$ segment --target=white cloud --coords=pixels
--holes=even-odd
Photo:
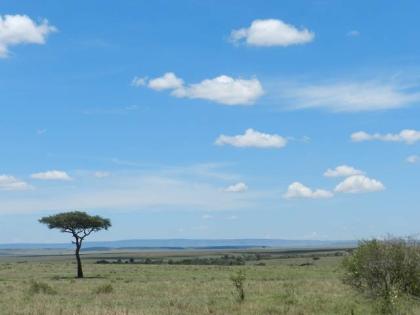
[[[177,97],[184,97],[194,99],[204,99],[227,105],[248,105],[252,104],[260,97],[264,94],[264,93],[261,83],[256,78],[250,79],[235,79],[226,75],[222,75],[215,78],[203,80],[202,82],[195,84],[191,84],[187,86],[174,90],[172,94]]]
[[[414,164],[420,161],[420,156],[416,155],[410,155],[412,156],[408,156],[406,160],[409,163]]]
[[[167,72],[161,77],[152,79],[147,82],[147,78],[141,78],[135,77],[132,82],[132,85],[137,87],[145,85],[150,88],[159,91],[167,89],[172,91],[172,95],[179,98],[202,99],[211,101],[226,105],[251,105],[260,97],[264,94],[261,83],[255,78],[249,79],[233,78],[225,75],[221,75],[212,79],[206,79],[198,83],[185,85],[183,80],[171,72]]]
[[[420,141],[420,131],[408,129],[403,129],[400,133],[396,134],[389,133],[387,134],[378,134],[380,133],[370,134],[363,131],[356,132],[351,135],[351,140],[355,142],[372,141],[377,140],[375,141],[396,142],[403,142],[407,144],[413,144],[418,141]]]
[[[67,181],[72,179],[66,172],[62,171],[55,170],[51,170],[51,171],[42,172],[38,173],[35,173],[31,175],[31,178],[41,180],[56,180]]]
[[[263,20],[254,20],[249,28],[242,28],[231,32],[230,38],[232,42],[237,43],[243,41],[248,45],[257,46],[285,46],[308,43],[312,41],[315,37],[314,33],[305,28],[299,29],[294,26],[277,19],[267,19]]]
[[[234,193],[243,192],[247,190],[248,190],[248,186],[244,183],[242,182],[241,182],[228,186],[225,190],[225,192],[232,192]]]
[[[32,188],[30,185],[25,182],[18,179],[13,176],[7,175],[0,175],[0,190],[13,191],[28,190]]]
[[[380,181],[373,179],[367,177],[363,175],[354,175],[347,178],[336,186],[335,191],[345,193],[359,193],[372,192],[381,191],[385,189],[385,187]]]
[[[353,112],[383,110],[403,107],[420,100],[420,93],[411,92],[398,85],[378,82],[371,82],[357,82],[325,84],[319,84],[303,86],[285,86],[282,90],[282,98],[286,99],[291,109],[323,108],[337,112]]]
[[[167,73],[166,73],[161,77],[149,80],[148,85],[149,88],[153,89],[158,91],[168,89],[178,89],[183,87],[184,81],[176,76],[173,72],[169,72]]]
[[[48,34],[57,30],[55,27],[50,25],[47,20],[43,20],[38,24],[25,15],[7,15],[1,16],[0,14],[0,58],[6,58],[9,54],[9,47],[21,44],[45,44]]]
[[[204,214],[203,216],[202,214],[202,219],[207,220],[214,218],[213,217],[213,216],[208,214]]]
[[[281,148],[287,145],[287,139],[279,135],[262,133],[252,129],[247,129],[243,135],[229,136],[224,135],[220,135],[215,142],[216,145],[231,145],[237,147],[244,147],[267,148]]]
[[[329,177],[346,177],[354,175],[360,175],[364,174],[364,172],[360,170],[354,168],[354,167],[346,165],[340,165],[342,166],[338,166],[334,169],[328,169],[324,174],[324,176]]]
[[[333,197],[333,193],[329,191],[321,189],[312,190],[312,189],[304,185],[299,182],[295,182],[290,185],[289,186],[287,192],[282,196],[287,199],[298,198],[309,198],[316,199],[329,198]]]

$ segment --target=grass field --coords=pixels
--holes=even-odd
[[[220,257],[228,252],[182,251],[168,252],[132,252],[92,253],[84,255],[84,269],[86,278],[81,280],[74,279],[75,267],[72,255],[4,257],[0,258],[0,314],[151,314],[155,315],[172,314],[306,314],[375,314],[376,306],[372,301],[356,293],[341,282],[340,256],[336,256],[333,252],[300,252],[296,254],[270,252],[256,260],[248,259],[244,266],[231,266],[147,264],[96,264],[96,260],[105,258],[114,261],[121,259],[161,258],[174,260],[189,257]],[[240,269],[246,272],[245,291],[245,301],[241,303],[237,300],[230,276]],[[420,314],[420,305],[410,301],[404,307],[403,314]],[[251,257],[254,253],[241,251],[227,254]],[[268,253],[260,250],[259,254]]]

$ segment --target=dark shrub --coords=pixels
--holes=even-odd
[[[360,291],[380,300],[383,306],[382,313],[393,313],[399,299],[403,294],[420,297],[420,249],[419,244],[415,241],[407,239],[388,239],[384,240],[376,240],[362,241],[352,254],[348,256],[344,259],[343,264],[345,271],[344,281]]]

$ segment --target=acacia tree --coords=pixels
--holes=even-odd
[[[107,230],[111,225],[111,220],[97,216],[88,215],[86,212],[76,211],[71,212],[67,212],[41,218],[39,222],[47,225],[49,229],[58,229],[65,233],[70,233],[74,238],[73,244],[76,246],[75,253],[77,264],[77,278],[83,278],[83,273],[80,252],[84,239],[92,233],[102,230]]]

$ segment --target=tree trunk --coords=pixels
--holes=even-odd
[[[76,242],[76,250],[75,252],[77,264],[77,278],[83,278],[83,273],[81,260],[80,255],[81,242],[77,241]]]

